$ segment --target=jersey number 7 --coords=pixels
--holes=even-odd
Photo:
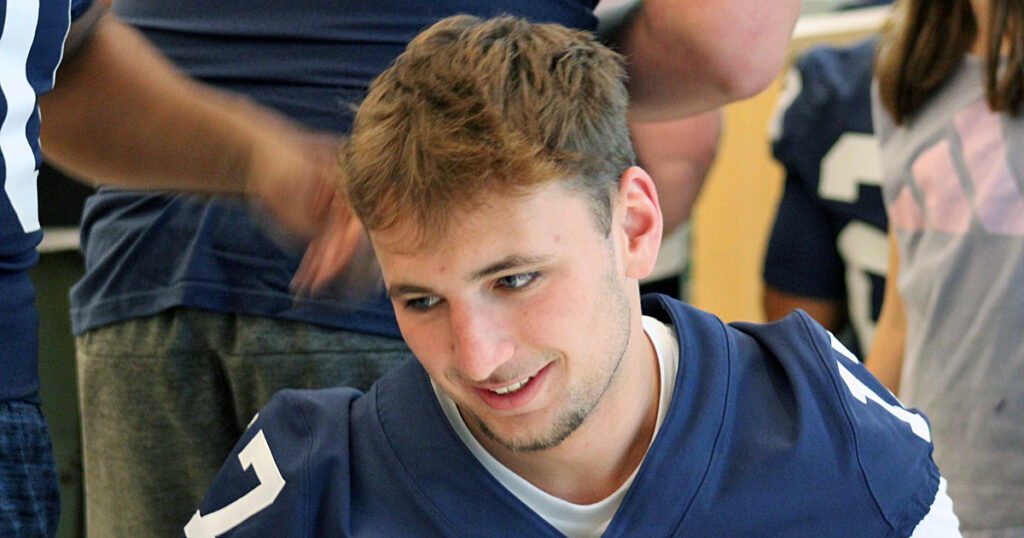
[[[262,430],[259,430],[239,454],[238,458],[243,469],[253,468],[259,484],[245,495],[228,505],[204,516],[197,510],[183,530],[187,538],[215,538],[230,530],[273,503],[284,486],[285,481],[278,468]]]

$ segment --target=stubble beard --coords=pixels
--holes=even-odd
[[[617,338],[611,339],[608,353],[615,357],[612,367],[598,388],[594,382],[582,381],[578,386],[570,387],[566,405],[547,432],[534,438],[512,439],[499,436],[482,420],[474,414],[472,417],[481,432],[491,440],[505,449],[517,453],[542,451],[556,447],[581,427],[606,394],[616,378],[629,345],[631,334],[629,301],[616,281],[614,272],[610,271],[606,279],[609,293],[616,298],[613,305],[613,318],[619,322],[614,324],[619,329],[613,332]]]

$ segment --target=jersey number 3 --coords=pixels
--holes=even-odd
[[[245,495],[228,505],[204,516],[197,510],[183,530],[187,538],[215,538],[225,533],[273,503],[286,483],[274,459],[262,430],[259,430],[238,455],[239,460],[243,469],[253,468],[259,484]]]

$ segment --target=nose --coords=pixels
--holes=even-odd
[[[472,381],[484,381],[514,355],[515,344],[509,336],[510,329],[500,313],[495,308],[484,305],[450,305],[450,320],[452,335],[451,351],[461,375]]]

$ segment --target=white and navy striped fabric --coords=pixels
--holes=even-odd
[[[88,8],[93,0],[0,0],[0,147],[0,240],[0,375],[0,400],[34,397],[38,387],[36,368],[37,352],[37,315],[33,307],[34,295],[26,270],[39,258],[35,249],[42,237],[38,216],[36,181],[41,158],[39,139],[40,117],[36,100],[53,88],[56,69],[62,57],[63,44],[72,20]]]

